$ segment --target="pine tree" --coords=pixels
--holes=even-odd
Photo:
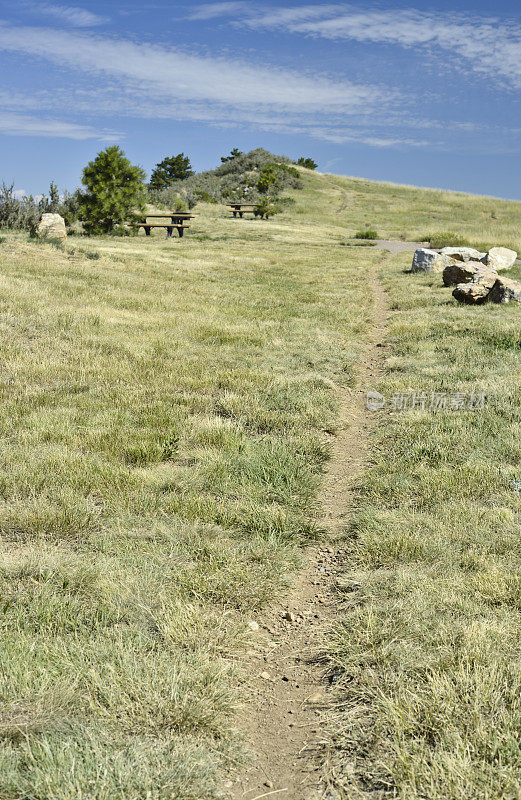
[[[145,213],[146,191],[144,183],[145,173],[141,168],[132,164],[118,146],[111,146],[98,154],[96,158],[87,165],[83,172],[82,182],[86,190],[81,193],[81,215],[83,219],[85,231],[89,234],[107,233],[120,229],[123,222],[135,219],[137,215],[141,216]]]
[[[161,190],[167,188],[174,182],[180,180],[184,180],[194,174],[191,165],[189,157],[184,155],[184,152],[175,156],[167,157],[157,164],[152,173],[149,186],[154,190]]]

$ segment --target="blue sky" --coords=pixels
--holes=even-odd
[[[312,155],[322,170],[377,179],[455,189],[521,199],[521,6],[511,0],[492,3],[481,0],[414,4],[400,0],[360,3],[251,2],[247,0],[208,3],[168,0],[89,1],[76,5],[26,0],[0,0],[0,178],[27,192],[44,192],[52,178],[63,189],[77,187],[84,164],[109,143],[119,143],[131,159],[149,171],[163,156],[185,151],[197,170],[214,167],[233,146],[245,150],[259,146],[292,156]]]

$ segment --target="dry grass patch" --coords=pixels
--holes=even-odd
[[[240,656],[248,642],[246,615],[283,590],[301,557],[301,545],[317,534],[312,521],[315,492],[328,451],[323,431],[333,429],[336,411],[330,381],[351,384],[361,336],[370,315],[370,297],[359,272],[378,254],[348,254],[333,242],[327,251],[314,228],[305,236],[288,218],[280,226],[241,225],[202,213],[194,236],[181,242],[160,239],[92,240],[71,239],[64,247],[29,242],[21,236],[7,236],[0,249],[0,340],[3,356],[0,389],[2,452],[0,459],[0,585],[2,590],[0,698],[0,796],[66,800],[207,799],[219,796],[219,770],[240,759],[240,744],[233,730],[234,713],[241,702]],[[261,250],[253,232],[270,231]]]
[[[516,487],[520,472],[521,320],[517,308],[482,307],[478,310],[458,306],[436,276],[415,278],[403,273],[406,262],[402,256],[384,277],[394,309],[389,335],[393,346],[387,374],[379,388],[387,398],[395,393],[486,392],[488,400],[484,411],[412,410],[383,414],[375,439],[373,467],[362,479],[351,527],[352,571],[345,575],[342,588],[346,611],[337,629],[333,657],[339,671],[341,711],[334,727],[334,741],[340,748],[331,768],[346,797],[372,796],[456,800],[480,798],[495,800],[521,797],[521,751],[519,740],[521,721],[521,592],[520,495]]]

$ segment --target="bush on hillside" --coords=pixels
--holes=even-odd
[[[300,157],[297,161],[298,165],[306,168],[312,170],[317,170],[318,165],[312,158],[306,157]]]
[[[377,230],[371,229],[366,229],[356,233],[354,238],[362,240],[376,240],[379,238]]]
[[[428,241],[432,249],[440,249],[444,247],[455,246],[469,246],[469,240],[459,234],[452,232],[439,232],[435,233],[427,234],[421,241]]]
[[[262,148],[259,148],[236,157],[222,164],[214,170],[215,175],[222,176],[232,174],[239,175],[250,172],[254,172],[258,171],[268,164],[279,163],[289,165],[293,162],[288,158],[284,156],[276,156]]]
[[[271,216],[280,213],[281,210],[279,205],[268,198],[264,197],[259,201],[255,207],[254,211],[255,217],[259,217],[262,219],[267,219]]]
[[[262,148],[245,154],[239,153],[223,163],[214,170],[195,174],[182,181],[177,181],[162,191],[150,191],[149,195],[151,203],[171,208],[177,199],[183,199],[192,209],[198,201],[218,203],[245,200],[254,203],[261,200],[267,193],[278,197],[280,191],[285,188],[303,188],[298,171],[291,164],[290,158],[275,156]],[[265,178],[267,174],[276,175],[277,180],[269,182],[269,187],[265,186]]]
[[[177,181],[173,183],[167,188],[160,191],[149,190],[150,202],[170,209],[175,207],[175,203],[179,200],[186,202],[187,206],[191,209],[200,201],[205,202],[216,203],[221,202],[221,181],[211,172],[202,172],[194,175],[183,181]]]
[[[243,155],[242,151],[238,150],[238,148],[233,148],[229,156],[223,157],[221,157],[221,163],[226,163],[230,161],[239,156]]]
[[[140,167],[132,165],[118,146],[110,146],[86,166],[83,172],[82,182],[86,189],[81,194],[81,214],[83,219],[84,229],[87,234],[125,233],[123,225],[124,221],[135,222],[145,213],[146,189],[144,184],[145,174]]]

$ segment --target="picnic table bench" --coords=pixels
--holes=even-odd
[[[238,203],[228,203],[227,205],[234,218],[236,218],[238,214],[241,219],[244,213],[255,213],[257,205],[256,203],[244,203],[240,202]]]
[[[175,227],[181,239],[185,230],[192,226],[184,224],[195,216],[185,212],[166,212],[156,214],[147,214],[145,221],[137,223],[137,227],[143,227],[147,236],[151,235],[151,229],[156,228],[166,228],[167,232],[167,237],[171,237]],[[156,220],[165,218],[171,220],[168,222],[149,222],[148,219]]]

